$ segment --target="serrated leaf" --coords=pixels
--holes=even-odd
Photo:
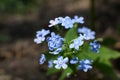
[[[72,40],[76,38],[77,38],[77,29],[78,28],[74,27],[72,28],[66,33],[65,38],[65,42],[67,43]]]
[[[71,68],[69,66],[67,69],[63,70],[61,75],[59,79],[60,80],[64,80],[65,77],[67,77],[67,74],[72,74],[73,72]]]

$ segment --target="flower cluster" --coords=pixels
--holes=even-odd
[[[86,72],[91,69],[92,69],[92,68],[91,64],[92,60],[84,59],[80,61],[79,69],[81,69],[85,72]]]
[[[36,39],[35,37],[34,42],[36,42],[38,44],[42,43],[45,39],[45,36],[51,32],[48,30],[43,29],[40,31],[35,32],[38,33],[36,35]]]
[[[60,17],[54,19],[56,20],[50,20],[49,23],[50,23],[49,27],[55,26],[56,25],[61,24],[61,26],[62,26],[66,29],[72,28],[73,27],[75,23],[79,23],[83,24],[84,22],[84,18],[82,17],[74,16],[74,18],[72,19],[68,16],[64,17],[66,18]]]
[[[51,37],[48,37],[47,39],[49,50],[52,50],[62,47],[63,42],[64,40],[61,36],[57,35],[56,36],[54,32],[51,32]]]
[[[86,72],[91,69],[92,69],[92,62],[94,61],[86,57],[85,56],[83,60],[83,57],[79,56],[79,54],[83,54],[80,52],[85,51],[81,50],[85,47],[83,46],[87,44],[89,45],[86,45],[92,47],[89,50],[92,52],[99,53],[100,44],[99,44],[97,40],[95,40],[95,32],[90,29],[86,27],[79,28],[74,25],[79,24],[83,24],[84,22],[84,18],[82,17],[74,16],[74,18],[73,19],[67,16],[65,18],[61,17],[55,18],[55,20],[51,20],[49,21],[50,25],[48,25],[48,27],[52,27],[57,25],[66,29],[71,29],[75,28],[76,29],[77,37],[70,40],[71,41],[66,42],[66,37],[63,37],[57,34],[54,33],[56,32],[51,32],[48,30],[42,29],[41,31],[37,31],[36,38],[34,40],[37,44],[42,43],[46,38],[46,41],[48,45],[49,50],[48,53],[43,54],[42,53],[39,62],[41,64],[42,64],[46,61],[48,61],[48,67],[51,68],[62,69],[66,69],[70,66],[68,65],[76,65],[77,69],[80,70],[84,70],[82,71]],[[47,59],[46,56],[46,54],[48,55],[52,55],[54,56],[50,59]],[[73,34],[71,33],[70,33],[71,35]],[[92,42],[89,41],[94,41]],[[67,36],[66,34],[65,36]],[[70,35],[69,37],[71,37]],[[91,42],[89,44],[88,43]],[[72,54],[73,53],[75,54]]]

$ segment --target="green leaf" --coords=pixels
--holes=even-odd
[[[107,63],[110,59],[114,59],[120,57],[120,52],[115,51],[110,49],[103,46],[100,47],[99,52],[99,53],[92,52],[90,49],[90,45],[88,44],[84,46],[83,46],[81,50],[83,51],[79,51],[76,55],[77,56],[80,58],[87,58],[91,59],[96,60],[99,58],[100,63],[101,62],[103,62],[107,61]]]
[[[115,46],[116,40],[111,37],[108,37],[104,39],[102,43],[103,45],[107,46],[111,46],[111,48],[114,44]]]
[[[46,54],[46,58],[49,62],[49,60],[55,60],[58,56],[57,55],[53,55],[47,52],[46,52],[45,56]],[[61,70],[59,70],[55,68],[49,68],[47,71],[47,75],[51,75],[60,71]]]
[[[98,50],[101,51],[99,53],[95,53],[90,50],[90,45],[88,44],[82,47],[82,51],[78,51],[80,52],[75,55],[77,56],[81,59],[88,58],[88,59],[92,59],[94,62],[95,60],[94,65],[106,75],[108,76],[109,75],[110,76],[112,80],[118,80],[116,79],[114,78],[118,78],[117,77],[114,71],[114,68],[113,68],[111,63],[110,62],[111,59],[115,59],[120,57],[120,52],[115,51],[110,49],[103,46],[100,46],[102,47]]]
[[[49,68],[47,72],[47,75],[51,75],[60,71],[60,70],[53,68]]]
[[[93,63],[95,63],[95,67],[99,69],[99,71],[101,71],[106,77],[111,79],[112,80],[119,80],[114,71],[112,66],[105,64],[107,63],[97,61],[95,62]]]
[[[71,68],[69,67],[63,71],[59,79],[60,80],[64,80],[65,77],[67,77],[67,74],[72,74],[73,72]]]
[[[68,73],[70,76],[73,72],[71,68],[69,66],[67,69],[63,70],[61,75],[59,79],[60,80],[64,80],[65,76],[66,78]],[[47,75],[55,74],[56,73],[60,71],[60,70],[53,68],[49,68],[47,72]]]
[[[50,52],[45,52],[46,54],[45,53],[46,57],[46,58],[48,61],[51,60],[57,59],[58,55],[54,55],[49,53]]]
[[[72,28],[66,33],[65,38],[65,42],[67,43],[76,38],[77,38],[77,29],[78,28],[74,27]]]
[[[102,74],[104,74],[108,77],[112,79],[110,80],[118,80],[118,76],[117,78],[115,71],[114,73],[114,68],[113,68],[111,63],[110,62],[111,59],[119,58],[120,57],[120,53],[116,51],[109,49],[103,46],[101,46],[100,53],[98,54],[99,60],[99,62],[95,63],[96,67],[102,72],[104,73]]]

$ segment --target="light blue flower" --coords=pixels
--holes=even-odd
[[[48,67],[51,68],[53,67],[53,61],[51,60],[49,61],[48,62]]]
[[[74,39],[73,43],[69,45],[69,48],[75,48],[76,50],[80,49],[78,48],[83,45],[84,41],[83,42],[84,36],[80,34],[80,36],[78,38]]]
[[[41,54],[40,61],[39,59],[39,64],[43,64],[46,60],[46,58],[44,54]]]
[[[89,31],[84,34],[84,39],[87,40],[95,39],[95,32],[93,31]]]
[[[100,44],[96,41],[95,40],[92,44],[92,42],[90,43],[91,49],[91,51],[98,53],[99,53]]]
[[[91,65],[93,61],[88,59],[84,59],[80,61],[80,65],[78,67],[79,70],[83,70],[84,72],[88,72],[87,71],[92,69],[92,66]]]
[[[83,34],[84,36],[85,41],[86,40],[95,39],[95,32],[90,30],[89,28],[85,27],[81,28],[78,28],[78,32]]]
[[[83,24],[84,22],[84,18],[82,17],[74,16],[74,19],[72,19],[73,23],[79,23]]]
[[[64,20],[64,18],[62,17],[58,17],[59,23],[61,24]]]
[[[73,22],[71,18],[67,16],[66,17],[61,19],[61,25],[65,27],[65,29],[72,28],[74,23]]]
[[[42,43],[45,39],[45,37],[38,37],[34,39],[34,42],[38,44]]]
[[[49,50],[53,50],[59,48],[61,48],[63,44],[64,39],[60,36],[59,35],[55,35],[55,33],[53,31],[51,34],[51,37],[48,37],[47,39]]]
[[[52,52],[48,52],[55,55],[59,54],[62,50],[62,48],[58,48],[54,51]]]
[[[92,30],[90,30],[90,29],[86,27],[81,27],[83,28],[78,28],[78,33],[85,33]]]
[[[63,59],[63,56],[59,56],[61,57],[58,57],[58,59],[53,61],[54,64],[56,64],[55,67],[57,69],[61,69],[61,68],[65,69],[69,66],[66,64],[68,61],[68,57],[67,57]]]
[[[45,36],[51,32],[48,30],[43,29],[40,31],[35,32],[38,33],[36,35],[36,39],[35,37],[34,42],[38,44],[42,43],[45,39]]]
[[[55,20],[51,20],[49,21],[50,25],[47,27],[51,27],[56,25],[60,23],[59,20],[59,18],[55,18]]]
[[[64,27],[66,28],[64,29],[68,29],[73,27],[74,25],[74,23],[79,23],[83,24],[84,22],[84,18],[82,17],[74,16],[74,18],[72,19],[68,16],[64,17],[65,18],[61,17],[55,18],[55,20],[51,20],[49,21],[50,25],[47,26],[51,27],[54,26],[58,24],[60,24]]]
[[[37,37],[44,37],[50,33],[50,31],[48,30],[43,29],[40,31],[35,32],[37,33],[36,36]]]
[[[76,57],[70,60],[70,64],[77,64],[78,62],[78,57]]]

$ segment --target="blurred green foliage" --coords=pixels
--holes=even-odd
[[[108,37],[104,39],[102,43],[103,45],[111,47],[114,45],[115,45],[116,41],[116,40],[111,37]]]
[[[4,12],[15,13],[26,12],[24,11],[33,10],[31,9],[35,8],[36,4],[35,6],[36,2],[36,0],[0,0],[0,12]]]

